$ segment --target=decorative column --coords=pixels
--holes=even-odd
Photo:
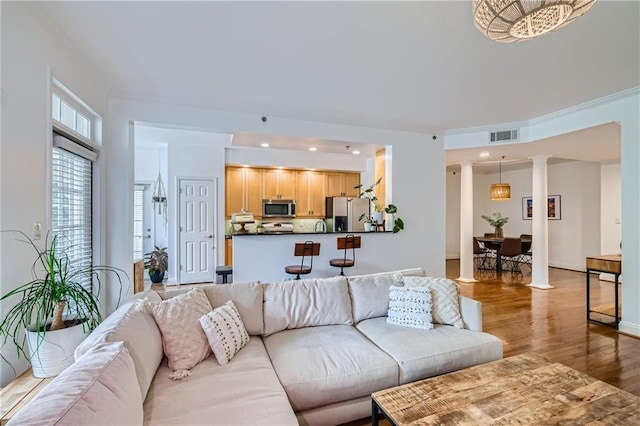
[[[529,286],[541,289],[549,289],[554,287],[549,285],[548,266],[548,219],[547,206],[548,194],[547,161],[550,155],[538,155],[529,158],[533,161],[532,184],[532,199],[533,203],[532,232],[532,280]]]
[[[461,164],[460,217],[460,277],[456,279],[465,282],[475,282],[474,276],[473,259],[473,170],[471,161],[466,161]]]

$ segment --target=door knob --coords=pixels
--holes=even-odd
[[[209,236],[206,237],[210,239],[213,238],[213,235],[209,235]]]

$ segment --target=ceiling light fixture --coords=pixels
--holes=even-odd
[[[360,153],[360,151],[359,150],[356,150],[352,151],[352,154],[357,155],[361,154]]]
[[[490,153],[486,151],[482,151],[484,152],[480,152],[479,155],[480,158],[486,158],[490,156]]]
[[[490,196],[492,201],[506,201],[510,199],[510,185],[507,183],[502,183],[501,178],[501,160],[499,163],[499,183],[495,183],[491,185],[490,192]],[[502,160],[504,160],[505,156],[502,156]]]
[[[268,148],[270,146],[269,143],[264,142],[263,144],[262,142],[260,146],[264,148]]]
[[[568,24],[585,13],[592,7],[596,0],[473,0],[473,18],[475,26],[488,38],[497,42],[506,43],[528,40],[558,29]]]
[[[310,146],[309,151],[317,151],[317,147],[311,147]]]

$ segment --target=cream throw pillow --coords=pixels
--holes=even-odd
[[[409,327],[425,329],[429,330],[433,328],[431,308],[432,310],[432,303],[431,290],[425,287],[415,287],[411,288],[407,287],[391,286],[389,289],[389,305],[387,319],[388,323]]]
[[[169,299],[158,302],[145,302],[146,309],[150,310],[161,332],[164,352],[168,360],[168,367],[175,372],[168,376],[175,380],[186,378],[191,375],[189,370],[211,354],[211,349],[208,343],[207,338],[200,324],[200,318],[213,309],[205,293],[202,289],[194,289]]]
[[[210,346],[217,360],[220,365],[225,365],[249,342],[250,338],[239,313],[233,301],[228,301],[223,305],[204,315],[200,319],[200,323],[207,337]]]
[[[452,325],[457,328],[464,329],[464,325],[459,304],[458,285],[450,279],[438,277],[410,277],[406,276],[401,279],[406,287],[425,287],[431,290],[432,300],[432,312],[433,322],[448,325]]]

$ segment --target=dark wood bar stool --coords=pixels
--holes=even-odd
[[[303,243],[295,243],[294,256],[298,257],[302,257],[300,265],[293,265],[285,266],[285,272],[287,273],[296,275],[296,280],[299,280],[301,275],[309,274],[312,270],[313,264],[313,257],[319,255],[320,251],[320,243],[315,243],[312,241],[306,241]],[[305,264],[305,258],[309,256],[310,260],[309,266]]]
[[[355,264],[355,248],[361,248],[361,237],[350,234],[343,237],[337,237],[337,249],[344,251],[343,258],[337,258],[329,260],[330,265],[336,267],[340,267],[340,275],[344,275],[343,269],[346,267],[353,267]],[[352,254],[351,258],[348,258],[347,255],[348,250],[352,250]]]

